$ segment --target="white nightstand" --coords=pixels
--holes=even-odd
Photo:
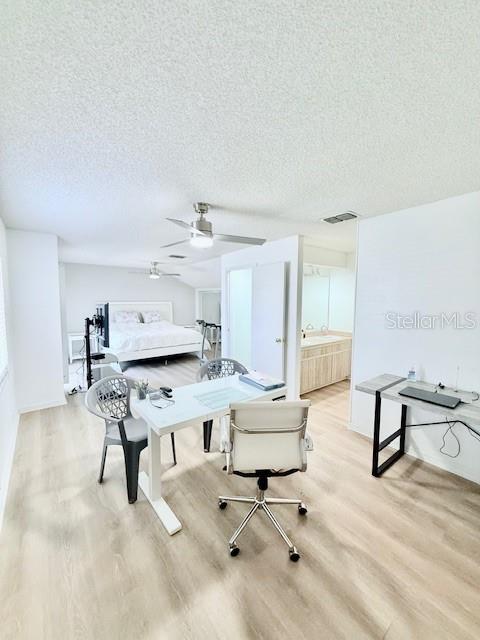
[[[70,365],[75,360],[80,360],[85,357],[84,336],[82,333],[68,333],[68,341],[69,359]],[[92,352],[95,352],[97,349],[97,339],[91,336],[90,341],[90,347]]]

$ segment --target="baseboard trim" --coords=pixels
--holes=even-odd
[[[7,500],[9,485],[13,467],[13,463],[16,446],[16,442],[18,430],[19,419],[19,415],[16,411],[13,416],[13,429],[14,433],[11,444],[6,456],[6,460],[4,462],[3,477],[1,481],[0,502],[0,533],[2,528],[5,509]]]
[[[62,406],[68,403],[64,397],[63,400],[57,400],[39,404],[33,405],[29,405],[25,407],[20,407],[18,410],[20,414],[30,413],[29,412]]]
[[[350,421],[348,425],[348,429],[352,431],[368,438],[371,440],[373,439],[373,430],[371,426],[369,426],[364,428],[357,426],[359,425],[354,425],[352,421]]]

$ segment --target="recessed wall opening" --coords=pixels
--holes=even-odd
[[[326,247],[309,246],[307,238],[304,251],[302,305],[302,333],[300,351],[300,393],[303,398],[319,399],[329,397],[332,410],[348,417],[350,410],[350,379],[351,375],[356,275],[356,254],[353,239],[346,252],[339,252]],[[351,221],[342,228],[352,235],[352,223],[356,229],[357,223],[352,216],[344,219]],[[334,229],[341,229],[340,225]]]

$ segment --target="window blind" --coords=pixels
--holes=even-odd
[[[5,308],[5,296],[4,283],[2,271],[2,262],[0,259],[0,384],[7,372],[8,361],[6,329]]]

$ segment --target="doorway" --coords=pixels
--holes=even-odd
[[[221,324],[221,290],[218,288],[206,288],[204,289],[196,289],[196,318],[209,323],[213,323],[219,325]]]
[[[283,380],[285,376],[286,288],[286,264],[281,262],[229,270],[227,277],[227,318],[226,327],[227,351],[229,356],[240,362],[249,369],[255,370],[275,378]]]

